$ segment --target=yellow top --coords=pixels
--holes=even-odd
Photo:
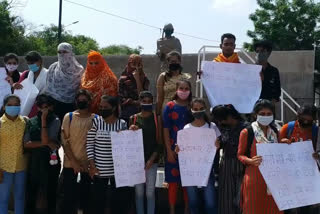
[[[27,157],[23,153],[23,139],[26,126],[26,123],[22,116],[19,116],[13,121],[7,118],[5,114],[0,118],[0,169],[10,173],[13,173],[25,170],[27,165]]]

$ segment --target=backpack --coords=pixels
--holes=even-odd
[[[313,124],[312,127],[312,142],[314,149],[315,151],[316,149],[316,147],[318,135],[318,128],[316,124]],[[287,134],[286,132],[287,136],[287,139],[290,139],[292,134],[293,133],[296,121],[292,121],[288,123]]]

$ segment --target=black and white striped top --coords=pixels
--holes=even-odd
[[[88,159],[90,160],[94,160],[96,168],[99,170],[99,177],[109,177],[114,176],[114,169],[112,155],[111,135],[110,132],[115,131],[119,131],[127,129],[127,125],[125,121],[118,119],[115,123],[111,124],[107,124],[101,116],[97,118],[94,118],[92,127],[89,131],[87,135],[87,146],[86,144]]]

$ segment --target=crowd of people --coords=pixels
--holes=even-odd
[[[155,189],[158,165],[164,160],[165,180],[168,191],[169,214],[175,214],[178,194],[183,193],[184,213],[231,214],[279,214],[284,212],[279,210],[258,168],[263,159],[257,155],[256,144],[261,143],[294,143],[309,140],[313,142],[315,154],[310,154],[317,160],[318,142],[317,109],[313,106],[304,106],[299,109],[297,120],[284,125],[279,132],[275,126],[275,103],[279,101],[281,89],[278,69],[267,63],[272,50],[272,44],[266,40],[255,43],[256,63],[262,65],[261,77],[262,89],[260,98],[253,107],[252,120],[248,122],[236,109],[232,104],[219,105],[210,110],[204,99],[192,96],[191,74],[183,72],[181,50],[168,51],[165,55],[158,53],[164,63],[156,84],[157,90],[156,97],[150,91],[150,82],[144,70],[142,56],[135,54],[130,55],[128,62],[119,79],[115,75],[101,54],[92,50],[88,55],[86,69],[77,61],[70,43],[60,43],[57,49],[58,60],[47,69],[43,66],[43,59],[37,51],[31,51],[25,57],[29,69],[21,73],[17,70],[19,63],[18,57],[11,53],[3,57],[8,79],[13,93],[4,98],[0,121],[0,214],[7,214],[11,187],[14,186],[14,210],[16,214],[55,214],[58,201],[62,196],[62,213],[75,214],[79,208],[85,214],[104,214],[107,207],[111,213],[124,214],[131,213],[134,208],[137,214],[156,214],[156,204]],[[182,187],[179,169],[177,138],[177,131],[194,127],[213,129],[218,139],[211,145],[217,147],[217,151],[208,182],[207,187]],[[133,186],[116,188],[112,149],[111,132],[142,129],[146,178],[146,183]],[[23,88],[22,82],[28,78],[39,90],[39,94],[28,117],[20,115],[21,101],[13,92]],[[228,33],[221,36],[221,52],[214,60],[215,62],[240,63],[239,57],[235,50],[236,37]],[[284,211],[293,214],[319,213],[317,205]],[[61,162],[58,151],[62,145],[64,152],[63,165]],[[166,29],[169,36],[173,33],[173,27],[169,25]],[[57,189],[61,189],[63,194],[57,194]]]

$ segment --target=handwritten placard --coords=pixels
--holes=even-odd
[[[201,78],[203,84],[208,97],[210,103],[212,107],[222,104],[233,104],[237,110],[241,113],[251,113],[255,102],[259,99],[262,87],[260,75],[261,67],[260,65],[253,65],[233,63],[221,63],[209,61],[204,61],[202,64],[202,68],[203,74]]]
[[[320,174],[316,162],[312,157],[313,151],[312,141],[307,141],[303,142],[294,143],[290,145],[286,144],[257,144],[257,154],[262,157],[262,162],[259,168],[262,175],[279,209],[282,210],[290,209],[320,203]]]
[[[131,131],[111,132],[112,152],[114,167],[115,175],[116,187],[132,186],[146,182],[145,173],[144,167],[145,167],[143,142],[142,131],[141,129],[136,131]]]
[[[178,155],[182,186],[197,186],[202,187],[207,186],[208,181],[211,171],[216,150],[215,144],[216,138],[216,134],[213,129],[205,128],[200,128],[192,127],[194,128],[189,128],[178,131],[177,143],[180,150]]]

